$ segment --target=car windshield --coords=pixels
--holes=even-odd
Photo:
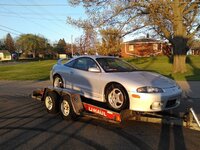
[[[136,70],[136,68],[124,61],[118,58],[98,58],[96,59],[97,61],[104,70],[106,72],[131,72]]]

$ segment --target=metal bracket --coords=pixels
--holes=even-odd
[[[194,120],[195,120],[199,128],[200,128],[200,124],[196,114],[195,113],[193,109],[194,108],[189,108],[187,113],[185,113],[185,116],[184,114],[183,119],[186,123],[186,127],[190,128],[193,124]]]
[[[199,127],[200,129],[200,123],[197,116],[194,111],[193,108],[190,108],[190,112],[194,118],[194,119]]]

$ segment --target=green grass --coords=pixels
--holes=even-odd
[[[200,56],[191,56],[187,57],[187,65],[186,63],[187,69],[187,73],[181,74],[173,74],[172,71],[172,63],[170,63],[170,61],[168,57],[164,56],[160,56],[160,57],[140,58],[135,59],[131,58],[127,59],[126,60],[134,65],[140,69],[144,70],[148,70],[157,72],[173,79],[178,80],[198,81],[200,81]]]
[[[124,59],[127,61],[138,67],[139,69],[146,70],[154,71],[169,77],[176,80],[177,80],[200,81],[200,56],[192,56],[188,57],[187,62],[187,68],[188,72],[183,74],[172,74],[172,65],[167,57],[163,56],[160,57],[142,58],[134,58]],[[8,65],[6,63],[4,66],[3,62],[0,66],[0,80],[48,80],[49,78],[49,74],[52,67],[56,62],[55,60],[46,60],[42,61],[26,62],[24,63]]]
[[[49,78],[49,74],[52,67],[56,62],[55,60],[46,60],[44,61],[40,61],[28,62],[12,65],[5,65],[1,64],[0,67],[0,80],[48,80]]]

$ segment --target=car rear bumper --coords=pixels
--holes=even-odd
[[[51,69],[50,74],[50,82],[53,83],[53,73]]]
[[[157,112],[172,109],[178,107],[180,103],[182,90],[177,88],[174,90],[167,90],[163,93],[135,93],[129,92],[129,96],[130,102],[129,108],[130,110],[146,112]],[[136,95],[138,96],[135,96]]]

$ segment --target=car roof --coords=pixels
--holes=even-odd
[[[73,57],[75,59],[83,57],[88,57],[93,59],[100,58],[116,58],[113,56],[109,56],[95,55],[83,55],[79,56]]]

